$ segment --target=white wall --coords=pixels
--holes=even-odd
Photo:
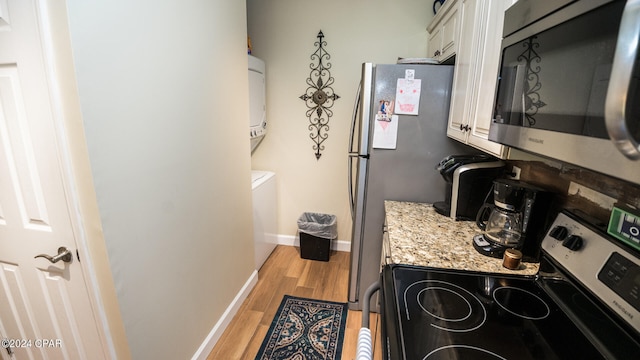
[[[249,145],[247,135],[248,116],[247,103],[246,14],[244,2],[231,0],[139,1],[98,1],[69,0],[69,19],[81,108],[101,221],[123,321],[132,356],[136,359],[186,359],[193,355],[253,271]]]
[[[252,168],[271,170],[278,174],[278,204],[279,234],[295,235],[297,230],[296,219],[305,211],[329,213],[338,216],[338,240],[350,240],[351,224],[347,186],[347,158],[348,136],[355,94],[360,75],[362,62],[395,63],[398,57],[426,57],[428,35],[426,28],[433,15],[432,3],[419,0],[329,0],[321,2],[306,0],[283,0],[277,1],[247,0],[248,31],[252,41],[254,55],[265,60],[267,68],[267,112],[270,132],[252,156]],[[310,56],[315,50],[314,43],[319,30],[323,31],[332,66],[331,73],[335,79],[334,92],[340,96],[333,108],[334,114],[329,123],[330,128],[320,160],[316,160],[309,135],[305,103],[298,98],[307,88],[305,80],[309,75]]]

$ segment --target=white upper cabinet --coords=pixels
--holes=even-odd
[[[450,58],[456,54],[458,45],[460,23],[459,19],[458,0],[448,0],[442,6],[437,13],[428,27],[429,37],[427,53],[428,56],[442,62]]]
[[[514,0],[458,0],[454,5],[458,8],[459,30],[455,62],[455,67],[447,135],[453,138],[498,157],[503,158],[507,156],[508,147],[488,140],[488,133],[492,115],[492,111],[499,66],[503,24],[505,10],[515,2]]]

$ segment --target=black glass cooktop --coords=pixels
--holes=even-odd
[[[418,268],[406,266],[390,266],[383,271],[383,325],[387,340],[385,344],[386,357],[392,359],[426,359],[430,360],[457,359],[605,359],[601,354],[532,278],[487,276],[479,273]]]

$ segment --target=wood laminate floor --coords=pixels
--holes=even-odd
[[[207,360],[230,360],[235,359],[254,360],[284,295],[289,295],[329,301],[347,302],[348,292],[349,252],[332,252],[329,262],[301,259],[298,247],[278,245],[259,271],[259,280],[209,355]],[[358,333],[361,326],[362,312],[349,310],[343,346],[342,360],[355,360]],[[372,331],[376,338],[374,349],[374,359],[382,360],[379,330],[379,319],[377,314],[372,314],[370,322]]]

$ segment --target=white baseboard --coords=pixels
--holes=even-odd
[[[299,247],[300,243],[299,236],[286,235],[282,235],[278,234],[277,237],[278,244],[281,245],[294,246]],[[331,243],[331,249],[335,251],[350,252],[351,246],[351,242],[347,241],[339,240],[332,240]]]
[[[258,281],[258,271],[255,269],[242,288],[222,315],[221,319],[217,322],[194,355],[193,355],[192,360],[206,360],[207,356],[211,353],[215,345],[222,335],[242,304]]]
[[[257,283],[258,279],[258,271],[254,271],[223,314],[221,318],[215,325],[199,348],[193,356],[191,360],[206,360],[207,356],[209,355],[246,298]],[[277,235],[278,244],[283,245],[299,247],[300,241],[299,236],[283,235]],[[334,240],[331,243],[331,249],[335,251],[350,252],[351,245],[350,241]]]

